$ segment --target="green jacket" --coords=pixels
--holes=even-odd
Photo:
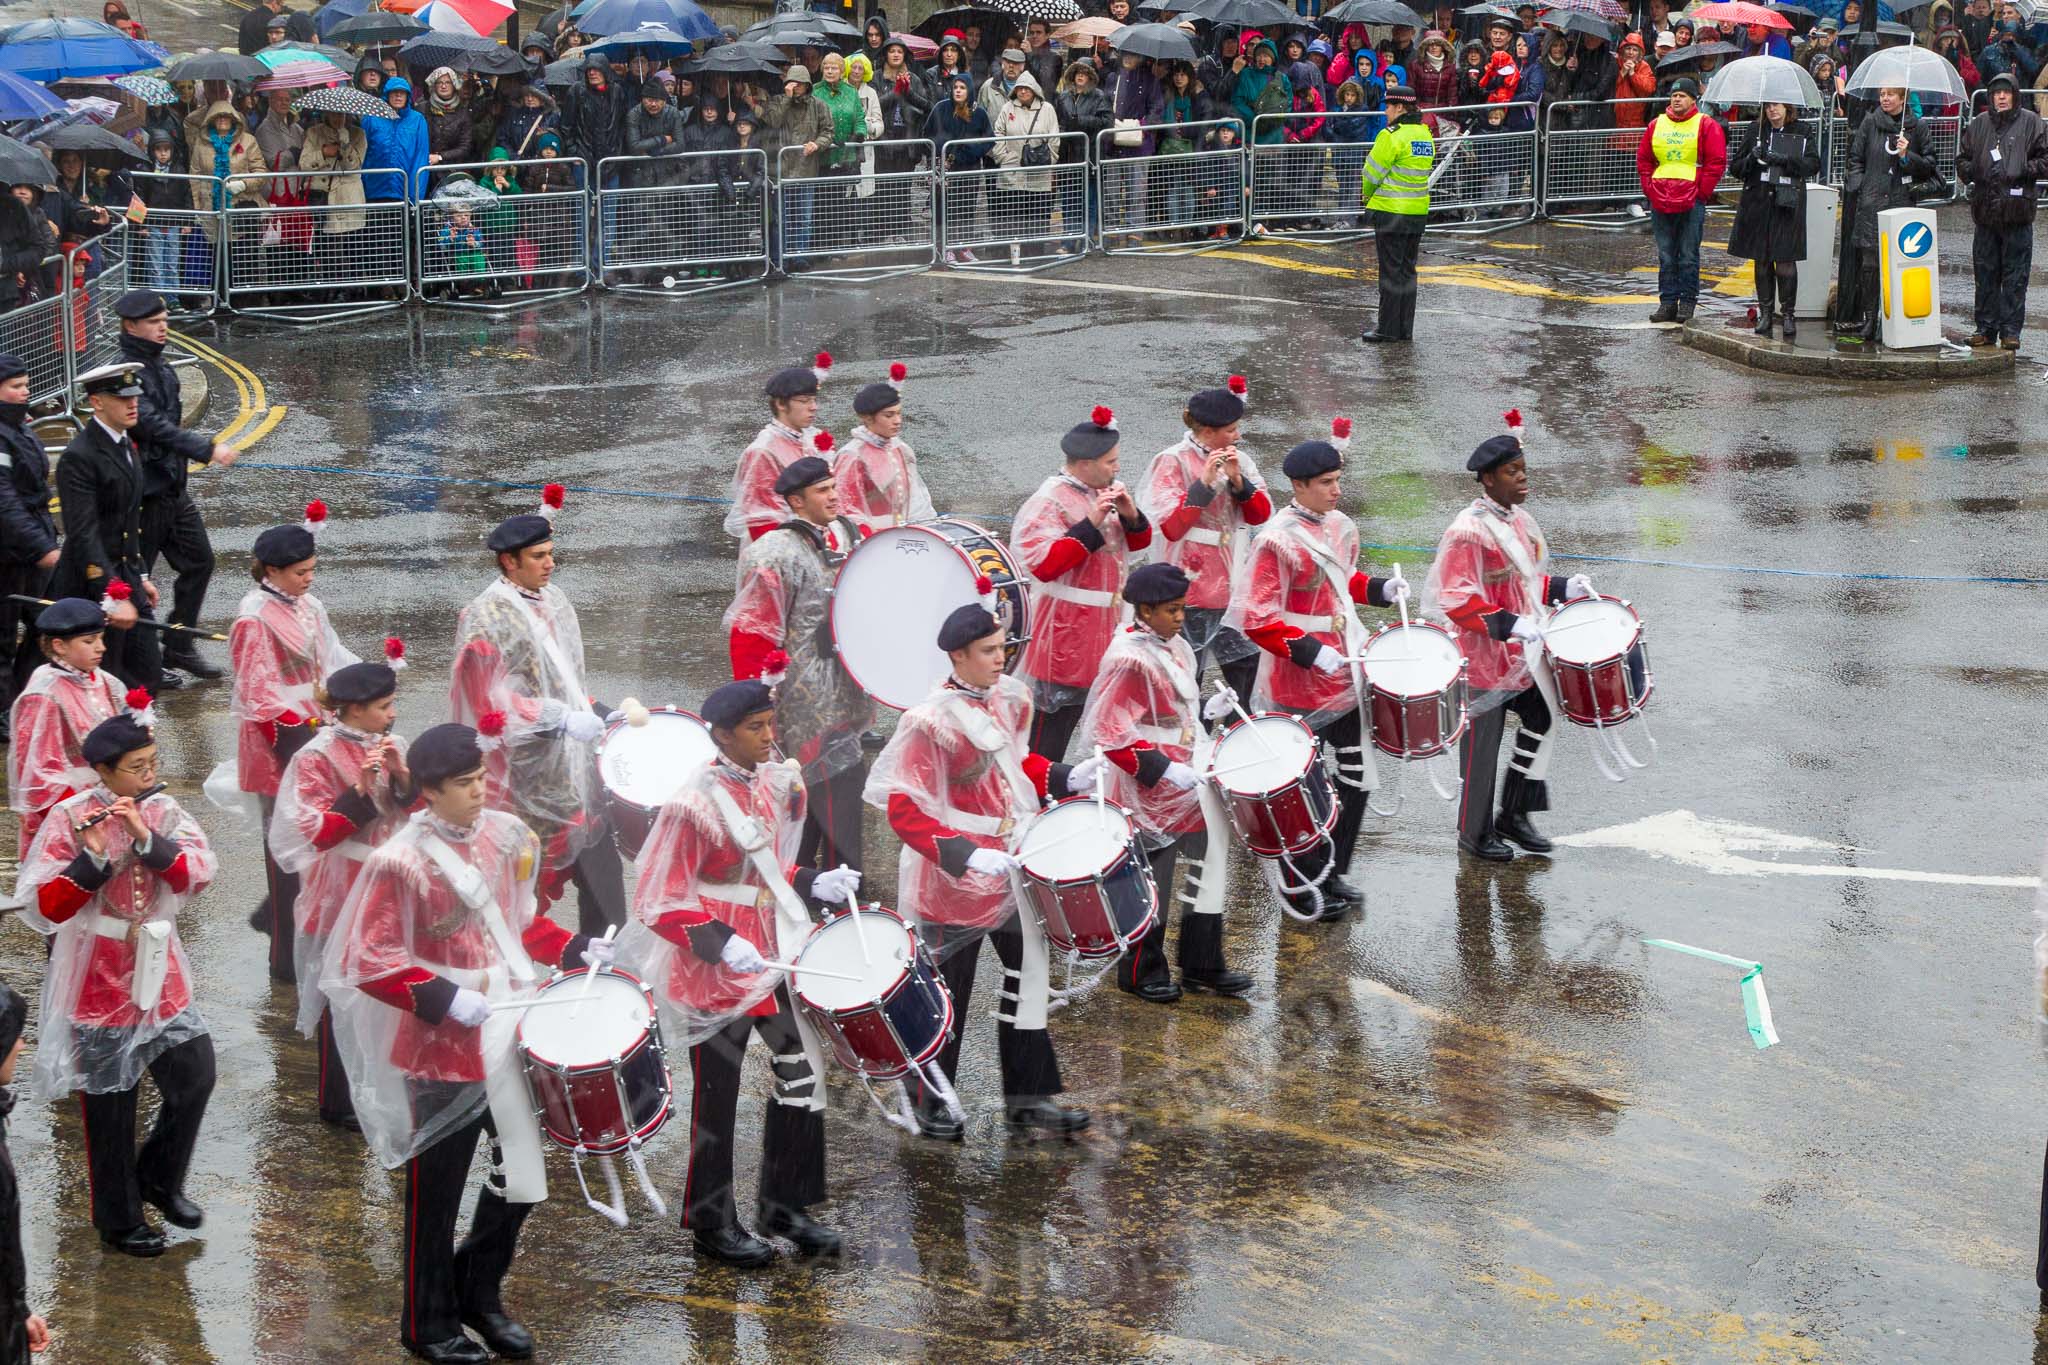
[[[1377,135],[1362,169],[1361,194],[1367,210],[1406,215],[1425,215],[1430,211],[1428,182],[1434,158],[1434,140],[1428,128],[1417,118],[1411,117],[1387,126]]]
[[[828,166],[835,168],[853,165],[858,153],[853,145],[866,136],[865,113],[856,87],[843,79],[835,92],[829,84],[821,81],[812,86],[812,97],[830,112],[833,147],[827,159]]]

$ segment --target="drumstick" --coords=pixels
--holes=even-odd
[[[1241,701],[1233,693],[1231,705],[1233,710],[1241,721],[1245,723],[1268,757],[1278,756],[1263,732],[1256,726],[1251,724],[1251,717],[1244,708]],[[1228,683],[1219,679],[1219,689],[1228,688]]]
[[[593,959],[585,972],[582,987],[574,999],[578,1006],[588,997],[594,985],[594,979],[601,961]],[[601,941],[611,943],[618,931],[618,925],[613,925],[608,928]]]
[[[1106,772],[1107,762],[1105,753],[1101,745],[1096,745],[1093,751],[1097,766],[1094,785],[1095,789],[1094,797],[1097,811],[1098,828],[1107,830],[1106,807]]]
[[[551,996],[543,996],[526,999],[493,1003],[488,1006],[491,1012],[568,1004],[574,1005],[582,1003],[580,998],[564,994]]]
[[[802,972],[831,979],[857,982],[863,980],[859,975],[830,971],[825,969],[764,959],[764,967],[791,973]]]
[[[1400,595],[1397,599],[1405,639],[1410,623],[1406,595]],[[1400,563],[1396,562],[1394,566],[1394,577],[1405,582]]]
[[[855,935],[861,951],[864,965],[872,965],[872,959],[861,918],[859,904],[856,891],[849,889],[845,895],[855,928]]]

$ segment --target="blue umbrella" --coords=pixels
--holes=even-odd
[[[72,77],[119,75],[160,66],[166,55],[160,47],[136,41],[104,22],[73,18],[48,18],[12,25],[0,31],[0,69],[33,80],[44,81]]]
[[[347,19],[361,16],[370,9],[370,0],[329,0],[312,14],[318,34],[324,41],[334,27]]]
[[[41,85],[6,71],[0,71],[0,121],[9,122],[38,118],[65,111],[68,106],[65,100],[55,95]]]
[[[613,60],[622,60],[636,52],[651,59],[664,59],[693,52],[697,45],[662,24],[643,24],[637,28],[619,31],[591,45],[592,49]]]
[[[650,23],[661,25],[693,41],[716,41],[720,36],[720,29],[707,13],[690,0],[584,0],[570,12],[578,31],[597,36],[609,35]]]

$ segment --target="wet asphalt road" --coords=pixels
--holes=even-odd
[[[507,1287],[549,1360],[2018,1360],[2037,1348],[2030,1258],[2042,1137],[2028,974],[2031,890],[1856,876],[1723,874],[1606,845],[1492,869],[1456,857],[1448,810],[1412,772],[1398,817],[1370,820],[1355,869],[1369,913],[1335,928],[1285,923],[1243,859],[1235,866],[1228,952],[1259,981],[1250,1001],[1151,1006],[1101,987],[1052,1021],[1072,1097],[1097,1115],[1082,1141],[1026,1147],[1001,1133],[990,1020],[972,1020],[962,1087],[972,1118],[964,1147],[914,1142],[881,1125],[856,1085],[834,1084],[827,1220],[848,1234],[846,1262],[745,1274],[696,1264],[683,1234],[644,1212],[623,1232],[581,1209],[565,1162]],[[438,310],[298,333],[245,324],[193,333],[259,372],[287,416],[237,470],[196,477],[223,558],[208,619],[230,619],[249,541],[317,494],[333,507],[318,589],[358,650],[393,632],[409,640],[400,725],[412,734],[441,717],[455,608],[488,579],[483,530],[536,497],[493,480],[580,484],[559,524],[560,583],[579,604],[598,695],[692,704],[721,678],[733,552],[713,502],[761,415],[758,382],[771,367],[834,352],[823,420],[844,436],[852,390],[899,358],[910,365],[909,428],[942,511],[1003,518],[1057,461],[1056,435],[1099,401],[1118,409],[1128,470],[1177,437],[1185,393],[1234,371],[1251,379],[1245,442],[1265,468],[1339,412],[1358,420],[1346,503],[1371,544],[1428,547],[1473,488],[1461,463],[1512,404],[1527,414],[1536,512],[1558,550],[1591,557],[1815,571],[1817,577],[1573,560],[1643,610],[1658,678],[1656,767],[1619,786],[1601,779],[1583,731],[1564,737],[1546,830],[1582,834],[1677,810],[1819,842],[1759,860],[1996,876],[2032,873],[2040,853],[2040,588],[1836,577],[1842,573],[2048,577],[2031,461],[2040,369],[1938,391],[1787,380],[1735,369],[1633,326],[1650,309],[1556,298],[1642,293],[1646,239],[1549,228],[1430,254],[1499,285],[1428,284],[1412,351],[1360,348],[1370,248],[1247,253],[1321,263],[1085,261],[1040,284],[922,276],[863,290],[787,286],[691,303],[587,299],[497,319]],[[152,1264],[103,1255],[87,1224],[75,1109],[23,1103],[10,1126],[24,1187],[32,1296],[61,1334],[51,1361],[301,1361],[395,1357],[400,1181],[311,1115],[312,1057],[244,919],[262,884],[255,837],[204,806],[197,785],[233,745],[223,682],[165,698],[166,776],[213,833],[225,871],[184,923],[222,1068],[190,1187],[209,1223]],[[1663,936],[1764,962],[1783,1046],[1752,1048],[1731,971],[1640,945]],[[42,952],[13,922],[0,932],[0,978],[34,992]],[[688,1129],[679,1117],[652,1150],[662,1189],[680,1190]],[[767,1076],[754,1058],[742,1117],[743,1206]],[[888,897],[895,847],[870,822],[871,888]],[[1420,582],[1427,553],[1372,552]]]

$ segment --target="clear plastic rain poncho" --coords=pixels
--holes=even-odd
[[[1421,601],[1424,612],[1453,625],[1458,646],[1467,661],[1468,707],[1474,716],[1497,708],[1533,684],[1522,641],[1495,641],[1482,626],[1473,627],[1476,616],[1503,609],[1520,616],[1541,614],[1548,584],[1547,545],[1539,526],[1524,506],[1506,510],[1482,495],[1457,515],[1443,535],[1425,583]],[[1520,555],[1509,554],[1508,545],[1514,546]]]
[[[1185,637],[1165,640],[1140,624],[1121,631],[1108,650],[1080,721],[1078,733],[1085,748],[1112,751],[1145,742],[1171,760],[1192,764],[1193,746],[1203,731],[1199,716],[1198,660]],[[1199,787],[1181,790],[1163,779],[1147,788],[1112,763],[1107,772],[1106,798],[1138,813],[1140,827],[1152,834],[1178,834],[1204,828]]]
[[[1031,685],[1032,702],[1041,709],[1053,711],[1082,703],[1099,661],[1123,620],[1123,605],[1118,597],[1129,552],[1121,517],[1112,511],[1102,526],[1103,548],[1092,553],[1076,568],[1049,581],[1038,579],[1034,569],[1073,524],[1088,519],[1099,493],[1064,472],[1048,477],[1024,504],[1013,524],[1009,549],[1030,591],[1031,636],[1018,663],[1015,675]]]
[[[773,491],[776,477],[799,458],[820,454],[815,445],[820,429],[812,427],[798,431],[772,421],[763,427],[742,453],[736,467],[730,490],[731,503],[722,525],[725,532],[743,541],[757,537],[787,520],[790,515],[786,499]]]
[[[388,770],[374,781],[371,798],[378,818],[323,849],[319,843],[328,813],[345,792],[354,791],[368,754],[384,736],[354,730],[338,722],[323,728],[287,763],[267,837],[270,849],[279,867],[302,878],[295,904],[295,959],[298,981],[298,1026],[310,1038],[326,1003],[319,986],[327,941],[355,880],[374,849],[391,837],[407,818],[394,797]],[[402,755],[405,749],[404,738],[392,735]]]
[[[787,762],[763,763],[751,774],[720,758],[705,762],[662,808],[639,857],[633,921],[619,939],[618,964],[645,980],[664,1006],[664,1037],[671,1050],[696,1045],[743,1015],[774,1013],[773,993],[786,977],[780,970],[741,975],[721,962],[705,962],[691,949],[687,928],[720,920],[771,960],[790,961],[803,945],[800,934],[785,931],[778,919],[795,931],[737,834],[758,838],[786,883],[793,873],[805,817],[805,789],[794,766]]]
[[[349,1079],[356,1114],[372,1151],[387,1168],[395,1168],[482,1112],[488,1102],[486,1052],[493,1052],[492,1075],[519,1065],[509,1045],[519,1011],[496,1012],[479,1028],[446,1019],[431,1025],[412,1010],[410,986],[437,976],[498,1001],[520,998],[551,973],[531,960],[522,944],[538,913],[534,885],[539,850],[534,834],[514,816],[487,808],[472,831],[453,830],[424,810],[414,814],[367,861],[332,930],[319,985],[332,1009],[334,1039]],[[425,845],[432,835],[480,877],[491,904],[482,910],[465,901]]]
[[[284,767],[266,730],[288,712],[300,719],[326,718],[314,699],[315,688],[331,674],[360,660],[339,641],[323,603],[310,591],[295,598],[261,584],[244,594],[229,636],[233,679],[230,714],[238,723],[237,784],[241,790],[261,796],[275,796]]]
[[[98,779],[82,757],[82,740],[97,724],[123,712],[123,689],[112,676],[98,669],[86,675],[50,662],[37,668],[11,709],[8,767],[10,808],[21,815],[19,849],[24,853],[32,844],[46,812],[56,803],[91,787]]]
[[[175,840],[178,859],[162,872],[140,862],[125,821],[110,817],[100,822],[113,875],[80,907],[61,906],[74,885],[64,875],[84,846],[73,826],[114,801],[106,786],[98,785],[53,807],[23,863],[16,890],[25,923],[52,940],[45,976],[31,1092],[38,1100],[51,1101],[74,1091],[104,1094],[132,1088],[153,1060],[167,1050],[209,1031],[192,1002],[192,977],[176,925],[177,915],[213,880],[217,864],[203,831],[170,795],[160,793],[140,803],[142,819],[155,839]]]
[[[505,717],[501,743],[485,751],[490,806],[518,814],[542,840],[550,868],[564,867],[604,831],[593,806],[599,795],[592,744],[570,738],[562,729],[569,712],[592,708],[584,681],[584,652],[577,616],[565,594],[551,584],[532,596],[501,577],[470,602],[459,615],[450,709],[454,721],[476,727],[484,714],[495,712]]]
[[[924,818],[968,838],[977,847],[1015,851],[1024,828],[1041,808],[1038,790],[1025,768],[1032,711],[1030,693],[1019,680],[1005,675],[984,695],[943,683],[925,701],[905,712],[870,772],[863,794],[866,803],[886,811],[892,798],[906,798]],[[957,878],[906,842],[899,859],[897,910],[918,923],[984,930],[1000,926],[1016,907],[1009,878],[969,870]]]
[[[737,568],[735,598],[722,619],[726,629],[765,638],[786,653],[789,661],[783,681],[776,688],[775,731],[783,748],[802,764],[804,782],[815,784],[857,766],[864,758],[859,735],[873,720],[873,703],[848,674],[833,645],[829,620],[836,567],[852,549],[859,533],[852,523],[842,518],[831,527],[837,549],[822,548],[802,529],[784,529],[767,534],[743,547]]]
[[[1361,654],[1367,634],[1354,609],[1350,578],[1356,573],[1359,538],[1355,523],[1340,509],[1318,516],[1290,503],[1260,529],[1238,567],[1227,624],[1247,634],[1278,623],[1293,626],[1343,654]],[[1353,669],[1326,674],[1263,650],[1249,711],[1283,709],[1295,713],[1312,728],[1321,728],[1359,705]]]
[[[1257,648],[1241,635],[1221,630],[1230,599],[1235,564],[1253,530],[1244,515],[1244,506],[1228,489],[1214,494],[1192,526],[1175,539],[1166,532],[1187,500],[1187,489],[1202,482],[1210,454],[1188,431],[1180,442],[1156,454],[1138,479],[1133,495],[1154,526],[1153,559],[1180,567],[1190,580],[1186,639],[1197,654],[1213,647],[1215,661],[1220,664],[1250,657]],[[1250,455],[1239,447],[1239,469],[1256,496],[1266,488]]]
[[[862,425],[855,425],[846,441],[838,447],[833,470],[842,513],[869,531],[931,520],[937,515],[912,448],[899,438],[881,439]]]

